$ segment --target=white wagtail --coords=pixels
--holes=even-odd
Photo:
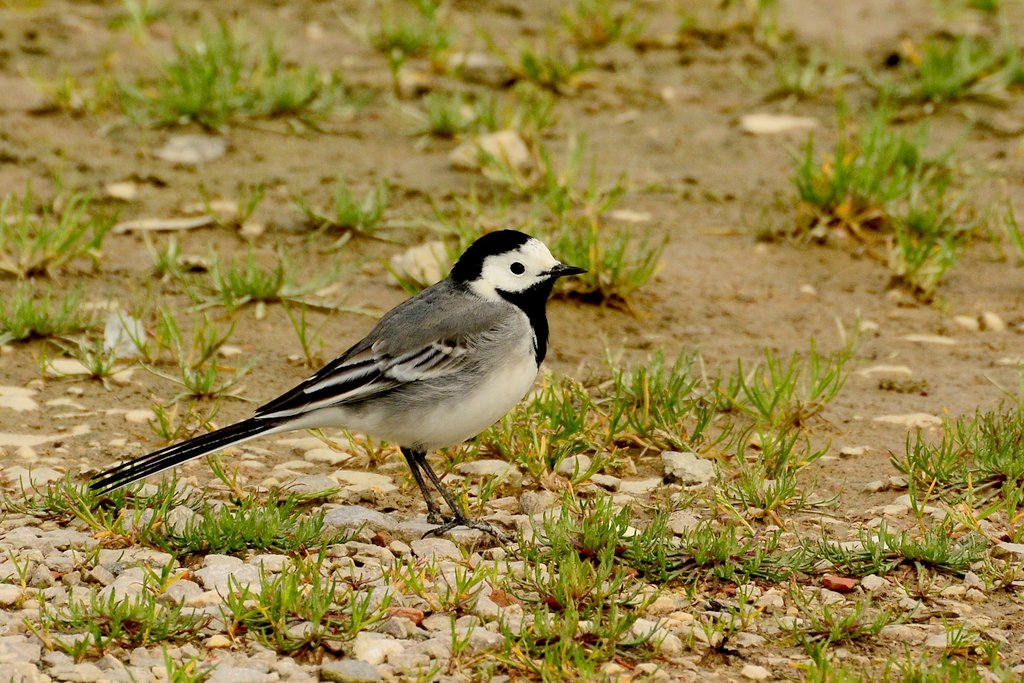
[[[253,417],[118,465],[95,476],[90,485],[95,492],[108,492],[187,461],[260,436],[299,429],[344,428],[398,444],[427,503],[429,523],[441,525],[431,532],[439,534],[457,526],[473,527],[497,535],[489,525],[469,519],[426,460],[427,450],[458,444],[477,435],[515,406],[533,386],[547,349],[548,329],[545,307],[556,279],[586,271],[557,261],[542,242],[518,231],[502,230],[486,234],[474,242],[456,262],[449,277],[390,310],[362,340],[293,389],[257,409]],[[453,515],[447,518],[427,488],[424,473],[451,509]]]

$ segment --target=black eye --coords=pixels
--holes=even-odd
[[[525,267],[522,263],[518,262],[513,262],[510,266],[510,270],[513,274],[520,275],[525,272]]]

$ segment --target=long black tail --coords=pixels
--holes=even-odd
[[[275,430],[282,423],[256,418],[250,418],[177,444],[171,445],[99,473],[90,482],[90,488],[96,493],[105,493],[137,481],[185,462]]]

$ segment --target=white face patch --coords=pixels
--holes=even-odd
[[[559,263],[541,241],[532,238],[517,249],[509,252],[489,256],[484,260],[480,277],[469,284],[478,295],[497,301],[501,298],[498,292],[516,293],[526,290],[549,277],[548,273]]]

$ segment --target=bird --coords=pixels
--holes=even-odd
[[[546,305],[558,278],[586,273],[585,269],[558,261],[542,241],[517,230],[505,229],[484,234],[473,242],[456,261],[447,277],[386,312],[363,339],[290,390],[257,408],[251,417],[182,442],[172,444],[96,474],[89,483],[93,493],[104,494],[199,457],[263,436],[302,429],[343,428],[398,445],[427,504],[427,522],[438,526],[427,533],[437,536],[457,527],[474,528],[503,538],[489,523],[469,518],[426,459],[428,451],[459,444],[478,435],[509,412],[532,388],[547,353],[549,333]],[[427,479],[451,509],[447,516],[429,491]]]

